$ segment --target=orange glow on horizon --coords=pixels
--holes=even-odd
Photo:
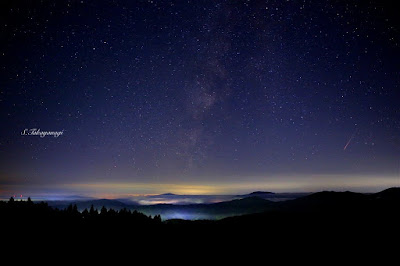
[[[183,183],[179,184],[167,183],[140,183],[130,182],[110,183],[106,182],[65,184],[61,187],[83,193],[88,193],[94,196],[100,196],[109,198],[137,196],[147,196],[168,193],[183,195],[228,195],[251,192],[259,190],[275,192],[315,192],[325,190],[338,190],[367,191],[371,192],[400,185],[400,179],[395,176],[386,177],[364,176],[355,176],[349,177],[342,175],[311,175],[309,176],[300,178],[296,176],[291,177],[271,178],[260,181],[260,177],[254,178],[253,182],[251,177],[247,180],[225,183],[210,183],[206,185],[202,184]]]
[[[390,187],[400,187],[400,177],[395,175],[390,176],[340,175],[325,175],[292,176],[272,176],[264,177],[260,176],[248,177],[244,177],[231,182],[225,181],[214,182],[205,180],[201,183],[187,183],[175,181],[175,183],[150,183],[128,182],[117,182],[113,183],[107,182],[51,184],[31,184],[27,186],[18,184],[6,185],[1,188],[2,193],[0,196],[7,199],[11,196],[20,194],[39,197],[46,196],[73,195],[100,198],[107,198],[111,199],[118,198],[141,197],[170,193],[181,195],[236,195],[250,193],[254,191],[268,191],[278,193],[315,192],[326,190],[343,191],[347,190],[357,192],[378,192]],[[213,180],[221,180],[221,178],[214,177]]]

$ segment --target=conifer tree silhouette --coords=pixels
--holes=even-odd
[[[74,214],[78,214],[79,213],[76,203],[75,205],[74,203],[73,208],[72,210]]]
[[[83,219],[88,218],[89,214],[88,210],[87,209],[86,207],[82,212],[82,217],[85,218]]]
[[[161,216],[159,215],[155,215],[153,220],[157,223],[161,223]]]
[[[89,211],[89,215],[92,217],[95,217],[98,213],[96,209],[95,211],[93,204],[92,204]]]
[[[108,211],[107,212],[107,207],[106,209],[104,205],[101,209],[100,213],[102,216],[106,216]]]

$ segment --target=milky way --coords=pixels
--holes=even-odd
[[[9,1],[1,4],[0,29],[1,83],[0,194],[27,193],[90,193],[97,188],[93,184],[109,184],[109,191],[102,185],[102,193],[142,193],[163,192],[162,185],[169,189],[197,186],[205,193],[219,193],[258,189],[309,191],[327,188],[342,189],[378,190],[382,187],[399,184],[400,127],[399,112],[399,19],[390,1],[187,1],[71,1],[38,1]],[[24,130],[35,129],[52,132],[64,131],[58,138],[21,135]]]

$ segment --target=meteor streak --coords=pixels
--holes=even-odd
[[[345,151],[350,143],[354,137],[356,133],[355,131],[347,142],[343,149]]]

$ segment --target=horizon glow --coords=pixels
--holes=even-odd
[[[3,187],[7,190],[0,191],[1,197],[8,199],[11,195],[40,196],[46,197],[46,193],[34,192],[35,190],[39,191],[44,188],[49,191],[53,190],[58,192],[49,194],[49,197],[55,197],[51,194],[60,195],[65,195],[62,197],[75,196],[80,196],[111,199],[118,198],[148,196],[169,193],[180,195],[234,195],[245,194],[257,191],[267,191],[277,193],[300,193],[317,192],[325,190],[342,191],[349,191],[367,193],[378,192],[387,188],[399,186],[399,178],[395,176],[381,177],[367,176],[361,176],[349,178],[345,176],[334,175],[320,176],[316,176],[302,177],[300,183],[298,177],[278,177],[262,182],[256,181],[248,183],[246,182],[240,182],[227,184],[221,183],[210,183],[209,185],[193,184],[176,184],[166,183],[168,184],[128,183],[90,183],[60,184],[52,186],[42,186],[34,187],[31,193],[28,192],[18,193],[22,191],[15,187]],[[285,179],[285,181],[275,181],[280,179]]]

